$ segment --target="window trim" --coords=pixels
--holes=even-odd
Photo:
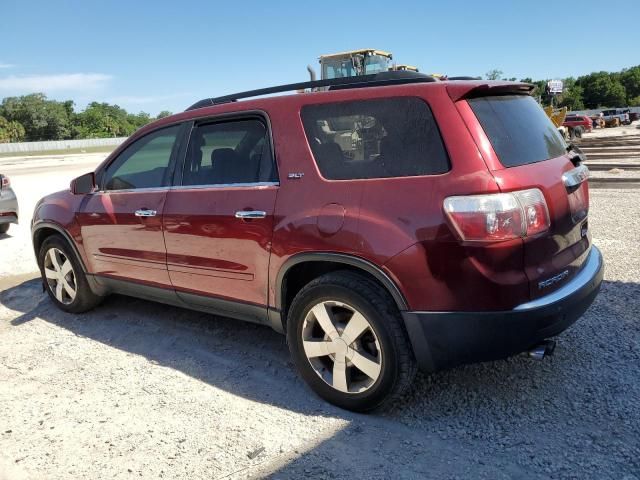
[[[181,149],[185,133],[185,122],[180,122],[159,127],[148,132],[141,136],[134,139],[130,142],[96,174],[99,178],[98,193],[122,193],[143,191],[162,190],[170,188],[173,184],[174,173],[178,158],[178,153]],[[106,189],[106,178],[108,170],[116,163],[129,148],[145,138],[167,129],[178,127],[175,140],[171,152],[169,162],[167,168],[166,180],[169,185],[165,185],[154,187],[149,187],[125,189],[111,190]]]
[[[315,102],[306,103],[300,106],[298,115],[306,143],[317,174],[322,181],[331,182],[347,182],[374,181],[403,180],[421,178],[437,178],[451,173],[453,166],[448,146],[430,102],[424,97],[417,95],[395,95],[391,96],[371,97],[359,99],[348,99],[337,101]],[[303,110],[308,107],[342,104],[343,103],[366,102],[386,100],[393,100],[399,98],[408,99],[417,99],[423,102],[427,107],[430,113],[439,136],[444,151],[446,155],[448,165],[448,169],[444,172],[421,175],[384,177],[363,178],[333,179],[325,177],[313,152],[310,139],[306,130],[303,115]]]
[[[184,149],[181,151],[174,174],[172,185],[176,189],[222,188],[227,188],[269,186],[280,186],[279,167],[274,145],[273,136],[270,119],[266,112],[261,110],[246,110],[204,116],[194,118],[189,122],[189,129],[185,132],[184,139]],[[184,171],[186,167],[187,155],[194,130],[199,127],[205,125],[231,122],[236,121],[248,120],[250,119],[257,119],[263,123],[267,130],[268,137],[267,138],[270,146],[271,158],[275,172],[276,181],[270,182],[255,182],[224,184],[192,185],[183,185]]]

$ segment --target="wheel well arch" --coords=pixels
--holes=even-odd
[[[39,252],[43,242],[49,237],[53,235],[61,236],[69,245],[79,261],[84,272],[87,271],[82,257],[79,252],[75,243],[67,232],[59,225],[47,222],[45,223],[40,223],[33,227],[32,234],[32,241],[36,259],[38,258]]]
[[[407,311],[408,307],[405,298],[395,283],[387,274],[374,264],[361,258],[345,254],[325,253],[302,253],[292,257],[284,263],[277,275],[275,289],[275,306],[280,311],[282,322],[285,323],[288,309],[295,295],[308,283],[319,276],[338,270],[348,270],[353,271],[373,280],[384,288],[389,294],[400,311]]]

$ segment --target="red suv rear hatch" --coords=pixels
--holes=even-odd
[[[522,95],[522,87],[515,84],[510,93],[504,84],[497,93],[490,88],[470,90],[467,99],[458,101],[457,106],[476,141],[490,170],[502,192],[509,192],[527,189],[539,189],[545,198],[549,214],[550,225],[547,231],[523,238],[524,264],[532,299],[551,293],[571,279],[580,268],[588,254],[590,243],[587,220],[589,197],[586,166],[578,168],[578,158],[576,152],[567,152],[567,146],[560,134],[534,99],[528,95]]]

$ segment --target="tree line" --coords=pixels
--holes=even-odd
[[[37,141],[117,137],[129,136],[139,128],[156,119],[171,115],[171,112],[165,111],[154,117],[144,112],[133,114],[118,106],[106,103],[92,102],[82,111],[76,113],[73,100],[59,101],[49,99],[41,92],[22,96],[4,98],[0,106],[0,143],[26,141]]]
[[[640,65],[625,69],[618,72],[609,72],[603,71],[591,73],[577,78],[571,77],[563,79],[563,93],[555,96],[554,105],[572,110],[598,109],[602,108],[640,106]],[[552,96],[547,90],[547,83],[550,79],[542,80],[534,80],[530,78],[524,78],[520,81],[535,84],[533,95],[539,98],[543,105],[549,105],[552,100]],[[484,77],[488,79],[499,79],[515,81],[517,78],[502,78],[502,70],[491,70]]]

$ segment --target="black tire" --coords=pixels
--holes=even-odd
[[[10,225],[9,223],[4,223],[6,224],[0,224],[0,235],[5,234],[8,232]]]
[[[413,381],[416,371],[416,362],[397,306],[386,290],[375,282],[359,274],[349,271],[338,271],[321,276],[308,284],[295,296],[287,317],[287,342],[294,362],[301,376],[318,395],[327,401],[347,410],[363,412],[390,405],[406,391]],[[303,344],[303,327],[305,319],[313,307],[324,301],[340,302],[352,306],[366,318],[379,343],[381,364],[377,380],[363,392],[355,393],[347,393],[336,389],[320,377],[305,354]]]
[[[583,128],[579,126],[574,128],[574,137],[577,138],[582,138],[583,134]]]
[[[73,251],[70,247],[65,239],[57,235],[53,235],[46,238],[41,245],[38,257],[38,265],[40,269],[43,283],[48,294],[51,299],[57,307],[64,311],[72,313],[80,313],[85,312],[94,308],[102,301],[104,297],[94,294],[89,285],[80,263]],[[75,298],[69,303],[64,303],[58,300],[49,283],[45,275],[45,257],[48,251],[53,248],[59,250],[70,262],[72,266],[76,290]]]

